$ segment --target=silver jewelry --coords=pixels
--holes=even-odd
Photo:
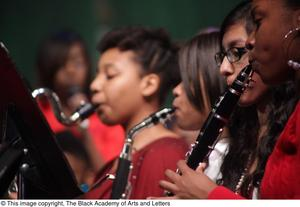
[[[288,65],[289,66],[291,67],[295,70],[300,70],[300,63],[296,61],[290,60],[289,59],[287,63]]]
[[[247,163],[243,171],[235,188],[235,194],[239,194],[242,186],[243,185],[247,174],[251,165],[251,155],[253,154],[250,154],[248,158]]]
[[[299,70],[300,68],[299,62],[295,61],[290,59],[289,51],[293,45],[293,41],[297,38],[300,37],[300,27],[295,27],[297,28],[292,29],[285,34],[284,36],[284,40],[286,44],[284,44],[285,47],[283,48],[284,50],[285,55],[285,59],[288,60],[287,64],[295,70]]]
[[[287,39],[292,33],[300,31],[300,27],[296,27],[296,28],[290,30],[284,37],[284,39]]]

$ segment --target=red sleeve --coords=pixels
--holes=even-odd
[[[246,199],[240,196],[241,195],[236,194],[227,188],[223,186],[219,186],[217,187],[209,193],[208,198],[209,199]]]
[[[184,141],[178,139],[170,138],[159,141],[157,144],[151,146],[151,147],[144,156],[141,156],[134,167],[139,168],[139,170],[133,171],[132,179],[136,179],[137,180],[132,182],[134,183],[131,198],[138,199],[142,199],[146,198],[150,196],[164,196],[164,191],[159,185],[159,180],[166,179],[165,174],[166,169],[176,170],[176,165],[179,160],[184,158],[184,156],[188,148]],[[137,176],[141,174],[143,176]],[[136,175],[133,174],[136,173]]]

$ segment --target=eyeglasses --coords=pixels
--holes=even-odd
[[[248,50],[244,47],[238,48],[240,47],[233,47],[225,51],[221,51],[215,54],[215,60],[218,66],[221,66],[222,63],[225,55],[230,63],[234,63],[240,60],[244,54],[248,52]]]

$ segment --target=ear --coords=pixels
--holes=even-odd
[[[151,96],[157,92],[160,85],[160,78],[157,74],[151,73],[152,74],[145,75],[142,79],[140,86],[141,92],[144,97],[148,97]]]

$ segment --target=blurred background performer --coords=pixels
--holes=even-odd
[[[90,97],[88,92],[91,76],[91,72],[90,63],[86,48],[83,39],[75,32],[71,30],[63,30],[50,34],[41,44],[37,56],[37,69],[39,80],[39,87],[46,87],[51,89],[56,92],[62,103],[63,112],[68,116],[72,113],[83,103],[89,101]],[[85,146],[92,161],[93,170],[96,172],[107,162],[111,160],[120,153],[122,147],[124,134],[123,129],[119,126],[108,126],[99,121],[98,117],[94,114],[83,124],[70,129],[75,136],[80,138],[80,140]],[[64,131],[66,127],[57,121],[51,108],[48,102],[41,99],[40,106],[50,126],[55,133]]]

